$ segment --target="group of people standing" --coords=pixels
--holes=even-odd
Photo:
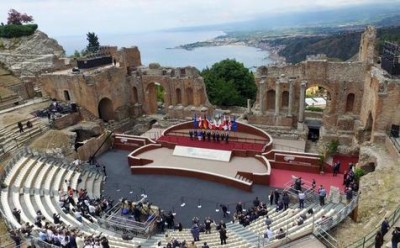
[[[218,132],[220,131],[201,130],[197,130],[196,129],[192,130],[189,130],[189,136],[191,140],[195,140],[197,139],[200,141],[211,141],[212,138],[213,142],[223,142],[228,143],[229,139],[229,132],[227,131],[223,132],[225,131]]]
[[[375,248],[379,248],[383,246],[384,244],[384,237],[388,232],[390,228],[389,221],[387,217],[385,217],[381,224],[381,228],[378,231],[375,237]],[[392,233],[391,242],[392,248],[397,248],[400,241],[400,227],[394,227],[394,229]]]
[[[19,129],[19,133],[23,133],[24,131],[24,127],[22,126],[24,126],[21,121],[17,123],[18,129]],[[28,129],[33,127],[33,125],[31,121],[29,119],[26,124],[26,126]]]

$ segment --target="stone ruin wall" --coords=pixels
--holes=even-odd
[[[127,48],[123,47],[122,49],[117,52],[117,59],[120,64],[120,66],[124,68],[141,66],[142,65],[141,60],[141,55],[139,50],[138,47],[134,46],[133,47]]]
[[[69,72],[59,72],[44,74],[40,77],[41,88],[45,95],[61,100],[65,100],[64,91],[68,91],[71,101],[77,103],[85,108],[99,118],[99,104],[102,99],[107,98],[112,101],[113,119],[120,120],[134,116],[139,116],[143,114],[152,114],[156,113],[158,108],[154,88],[156,83],[160,84],[165,89],[164,102],[164,111],[169,117],[176,118],[183,118],[193,116],[193,111],[200,111],[207,112],[211,111],[212,107],[208,100],[204,82],[197,69],[191,67],[181,68],[173,68],[157,66],[153,66],[152,68],[140,66],[140,54],[136,46],[132,48],[124,48],[117,53],[121,54],[118,58],[119,67],[99,68],[83,71],[79,74],[73,74]],[[178,88],[181,93],[181,98],[177,96]],[[180,102],[176,101],[180,98]]]
[[[288,126],[295,127],[298,120],[298,115],[300,103],[300,85],[303,80],[307,81],[307,88],[316,85],[326,88],[331,93],[331,101],[328,108],[324,113],[324,127],[329,129],[335,132],[339,129],[346,130],[353,129],[355,117],[351,119],[349,124],[349,117],[344,121],[338,118],[343,115],[354,116],[359,114],[362,101],[364,81],[363,75],[365,75],[366,68],[365,64],[355,62],[351,63],[345,62],[329,62],[322,60],[316,61],[305,61],[296,65],[280,66],[262,67],[258,68],[256,75],[256,82],[258,89],[256,102],[253,107],[254,115],[249,115],[249,121],[253,123],[274,126]],[[276,86],[276,81],[280,79],[281,75],[285,75],[286,80],[293,80],[294,84],[294,89],[292,111],[292,117],[287,115],[287,109],[282,108],[280,112],[280,116],[275,116],[274,109],[267,108],[268,102],[273,100],[264,99],[264,114],[260,114],[260,83],[264,82],[263,96],[266,97],[269,90],[275,90]],[[347,96],[351,93],[355,95],[355,99],[352,113],[346,113],[346,104]],[[289,91],[289,83],[281,83],[280,88],[281,93],[285,91]]]
[[[400,112],[398,108],[400,101],[400,79],[391,79],[382,74],[384,72],[377,68],[372,68],[371,73],[367,74],[364,87],[369,88],[364,93],[362,107],[360,113],[360,125],[363,130],[366,126],[369,115],[371,113],[373,120],[372,130],[375,134],[373,138],[376,142],[383,143],[385,134],[391,129],[391,125],[400,125]]]
[[[373,26],[368,26],[363,34],[362,33],[360,44],[358,58],[358,60],[369,65],[373,65],[374,63],[375,44],[376,40],[376,30]]]
[[[82,106],[95,115],[98,116],[98,105],[101,99],[106,98],[110,99],[112,102],[113,108],[116,112],[116,117],[126,115],[129,113],[118,113],[118,109],[124,108],[127,101],[129,92],[127,89],[127,85],[122,83],[125,82],[125,75],[122,73],[123,69],[117,68],[110,68],[109,70],[105,70],[95,75],[86,75],[54,74],[48,74],[42,75],[40,79],[42,91],[52,98],[56,98],[58,100],[64,100],[64,90],[68,91],[70,96],[71,102],[75,102]],[[117,86],[116,88],[117,82],[122,82]]]

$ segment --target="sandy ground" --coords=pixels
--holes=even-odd
[[[26,119],[32,117],[31,113],[37,110],[43,109],[49,106],[50,102],[46,100],[46,102],[37,103],[19,108],[17,107],[14,111],[10,112],[1,111],[0,116],[0,128],[2,128],[7,125],[15,123],[21,120]]]

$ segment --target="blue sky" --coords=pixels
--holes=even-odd
[[[278,14],[283,12],[302,11],[337,8],[352,5],[372,3],[395,2],[384,0],[246,0],[129,0],[7,0],[0,0],[0,21],[6,22],[8,10],[12,8],[32,15],[41,30],[53,36],[72,35],[78,35],[92,31],[98,33],[137,33],[171,28],[217,24],[249,20],[257,16]]]

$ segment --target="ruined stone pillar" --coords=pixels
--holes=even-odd
[[[294,89],[293,84],[294,86],[294,82],[293,80],[289,80],[289,94],[288,111],[288,116],[291,117],[292,115],[292,111],[293,99]]]
[[[247,99],[247,113],[251,113],[251,99]]]
[[[263,78],[261,82],[260,80],[260,83],[259,90],[260,88],[259,97],[260,113],[263,114],[264,114],[264,94],[265,82],[265,78]]]
[[[299,107],[298,120],[298,128],[299,130],[303,130],[304,115],[305,105],[305,94],[307,81],[303,80],[301,84],[300,91]]]
[[[280,102],[281,96],[280,87],[281,79],[277,80],[276,79],[275,88],[275,116],[279,116],[280,110]]]

